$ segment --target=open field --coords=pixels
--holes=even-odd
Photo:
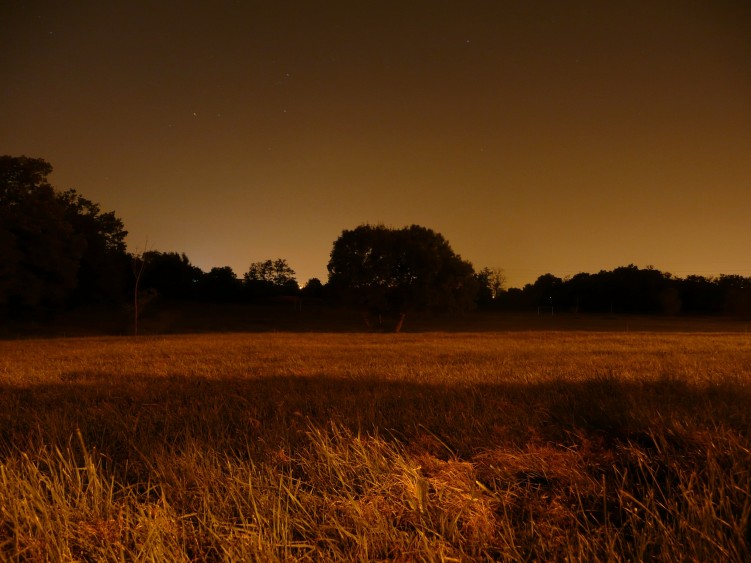
[[[747,561],[751,550],[751,334],[721,333],[511,331],[507,332],[384,334],[276,333],[0,341],[0,559],[45,561],[388,560],[656,560]]]

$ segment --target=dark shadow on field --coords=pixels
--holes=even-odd
[[[212,380],[176,376],[155,378],[146,375],[115,380],[107,373],[88,371],[64,373],[59,384],[30,387],[0,387],[0,456],[44,445],[63,448],[75,443],[78,428],[86,445],[117,466],[125,463],[131,472],[151,456],[197,446],[261,460],[281,450],[293,454],[307,443],[306,434],[312,426],[326,428],[335,423],[356,432],[379,435],[440,456],[468,458],[496,447],[522,447],[530,442],[577,448],[585,441],[612,448],[632,441],[646,448],[670,447],[679,451],[692,448],[694,434],[723,428],[745,437],[751,428],[751,389],[742,381],[702,388],[671,379],[645,383],[628,383],[606,376],[579,383],[556,381],[546,383],[446,386],[367,379],[335,379],[324,376]],[[652,435],[656,433],[671,443],[656,443]]]
[[[212,304],[196,302],[164,302],[147,310],[139,320],[139,334],[146,335],[178,334],[283,332],[356,333],[369,331],[361,311],[331,307],[318,303],[303,302],[301,307],[286,305],[240,304]],[[608,332],[633,331],[662,332],[747,332],[751,326],[747,320],[723,317],[660,316],[577,314],[572,313],[540,314],[534,311],[475,311],[462,314],[413,313],[407,316],[402,331],[411,333],[436,332],[561,331],[595,331]],[[30,322],[7,325],[0,324],[0,339],[43,337],[108,335],[128,335],[133,333],[132,319],[126,310],[101,308],[72,311],[47,322]],[[393,328],[396,319],[384,319],[385,330]]]

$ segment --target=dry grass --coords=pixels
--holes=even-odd
[[[399,561],[534,560],[681,560],[744,561],[751,558],[751,338],[745,334],[510,332],[471,334],[273,334],[40,340],[0,343],[0,559],[22,561],[170,561],[395,560]]]

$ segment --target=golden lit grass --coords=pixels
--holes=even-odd
[[[744,334],[580,333],[531,332],[466,334],[274,334],[41,340],[0,343],[0,555],[10,560],[343,560],[704,560],[743,561],[751,558],[751,338]]]

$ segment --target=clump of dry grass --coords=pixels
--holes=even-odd
[[[262,560],[664,560],[683,559],[741,561],[751,558],[751,393],[751,341],[744,335],[710,335],[511,333],[474,335],[274,335],[33,341],[0,345],[0,553],[10,560]]]

